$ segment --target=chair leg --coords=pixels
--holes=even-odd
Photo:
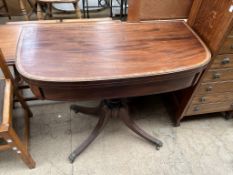
[[[72,5],[74,5],[74,6],[77,18],[81,19],[82,18],[81,13],[81,11],[78,4],[79,1],[78,1]]]
[[[24,141],[23,139],[26,149],[28,150],[29,141],[30,133],[30,121],[28,113],[25,109],[24,111]]]
[[[10,139],[10,141],[12,146],[15,147],[17,153],[29,168],[31,169],[35,168],[35,162],[32,158],[30,154],[24,145],[20,140],[18,136],[14,130],[10,126],[8,133],[8,137],[4,139],[8,140],[8,144]]]
[[[43,16],[41,6],[39,2],[37,4],[37,19],[39,20],[43,20]]]
[[[19,92],[19,91],[16,87],[14,90],[14,93],[17,98],[17,99],[20,103],[24,109],[27,113],[29,117],[32,117],[33,115],[29,107]]]
[[[9,19],[10,21],[11,19],[11,17],[9,13],[9,10],[7,5],[6,0],[3,0],[3,4],[5,8],[7,15]]]
[[[20,75],[17,69],[15,64],[12,65],[14,75],[15,77],[16,83],[20,85],[21,84],[23,83],[23,80]]]
[[[53,14],[52,13],[52,3],[48,3],[48,14],[49,18],[52,18]]]
[[[26,111],[27,112],[29,117],[32,117],[33,115],[30,109],[24,99],[18,88],[16,90],[15,88],[15,92],[14,94],[19,102],[20,102],[22,106]],[[19,85],[23,83],[23,81],[20,76],[20,75],[15,66],[14,64],[13,67],[13,68],[15,76],[15,81],[16,79],[14,87],[19,87]],[[14,104],[13,105],[14,107]]]
[[[19,2],[20,8],[25,20],[28,21],[29,19],[29,18],[26,11],[25,5],[23,1],[24,0],[19,0]]]

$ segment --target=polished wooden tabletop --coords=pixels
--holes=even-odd
[[[203,71],[210,60],[210,54],[207,48],[193,31],[182,21],[156,21],[158,22],[140,23],[76,23],[47,24],[34,26],[24,26],[18,45],[17,53],[16,66],[19,72],[22,76],[29,84],[34,94],[40,99],[59,100],[79,100],[106,99],[128,97],[146,95],[173,91],[189,87],[195,84]]]
[[[29,79],[45,81],[66,82],[74,82],[100,80],[106,80],[130,78],[158,75],[194,69],[207,64],[210,58],[210,54],[203,44],[187,26],[184,22],[179,21],[171,22],[137,23],[118,23],[100,24],[96,23],[80,24],[54,24],[39,26],[24,27],[18,47],[17,60],[17,67],[19,72],[25,77]]]

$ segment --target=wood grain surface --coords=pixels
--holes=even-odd
[[[225,102],[232,102],[233,105],[233,94],[232,92],[228,92],[226,93],[215,93],[203,95],[198,95],[193,98],[193,102],[191,103],[196,104],[212,103]]]
[[[99,23],[77,24],[54,24],[39,26],[35,26],[25,27],[22,34],[18,48],[17,59],[17,69],[25,78],[40,81],[63,82],[73,82],[122,79],[143,77],[167,74],[199,68],[207,64],[210,59],[210,55],[207,49],[189,28],[182,21],[170,22],[140,23],[135,24],[121,23],[97,24]]]
[[[21,31],[21,26],[9,26],[3,25],[5,26],[0,26],[0,48],[1,48],[4,55],[7,63],[14,63],[16,56],[16,51],[17,45]]]
[[[141,0],[140,17],[142,20],[161,19],[170,19],[183,18],[187,18],[191,9],[191,8],[193,1],[194,0],[162,0],[164,1],[158,0]]]
[[[180,21],[171,21],[161,22],[150,23],[109,23],[103,24],[97,23],[75,24],[68,23],[64,24],[52,24],[40,26],[32,26],[24,28],[18,48],[16,64],[17,68],[22,76],[28,83],[36,97],[42,99],[71,101],[76,100],[109,99],[148,95],[178,90],[192,86],[196,83],[198,79],[210,60],[210,54],[208,50],[202,42],[184,22]]]
[[[8,64],[14,64],[16,57],[16,52],[17,46],[22,29],[23,26],[29,26],[34,25],[38,26],[46,24],[57,23],[59,23],[62,21],[58,20],[43,20],[41,21],[27,21],[7,22],[7,25],[0,25],[0,48],[1,48],[6,60]],[[110,18],[96,18],[94,19],[71,19],[63,20],[62,22],[67,23],[89,23],[89,22],[93,23],[97,22],[100,23],[121,22],[117,20],[113,20]]]
[[[231,92],[232,94],[233,90],[233,81],[222,81],[220,82],[202,83],[200,86],[199,91],[197,92],[198,96],[200,94],[205,94],[220,93]]]
[[[129,2],[128,21],[152,20],[159,19],[183,19],[188,17],[193,3],[193,0],[142,0],[129,0]]]
[[[224,40],[226,35],[230,30],[229,26],[232,26],[233,16],[231,12],[229,12],[229,9],[232,4],[232,0],[226,0],[222,2],[218,0],[196,0],[197,7],[193,8],[191,14],[190,12],[189,20],[188,22],[193,29],[194,29],[207,45],[212,52],[214,56],[218,51]]]
[[[211,103],[206,104],[202,104],[196,105],[197,104],[191,105],[190,105],[189,109],[187,111],[187,115],[194,115],[208,113],[220,112],[229,111],[233,110],[233,103],[230,101],[226,101],[228,102]]]

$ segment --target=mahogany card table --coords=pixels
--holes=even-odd
[[[75,111],[99,116],[99,121],[90,136],[76,149],[69,155],[69,159],[72,163],[78,155],[96,138],[112,115],[118,117],[133,131],[153,144],[158,148],[162,146],[162,142],[148,134],[135,123],[130,116],[127,100],[128,97],[142,96],[180,90],[195,85],[199,77],[210,61],[210,53],[206,47],[200,39],[184,21],[156,21],[151,23],[78,23],[80,24],[70,23],[52,24],[40,26],[33,26],[23,27],[17,51],[16,65],[19,72],[24,79],[30,86],[34,94],[41,99],[68,101],[101,99],[102,101],[98,107],[94,108],[88,108],[72,105],[71,109]]]

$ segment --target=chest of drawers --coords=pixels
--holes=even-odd
[[[201,85],[197,88],[196,92],[193,97],[189,106],[186,111],[185,115],[193,115],[207,113],[216,112],[229,111],[233,110],[233,35],[232,37],[233,32],[231,32],[226,38],[220,50],[218,55],[214,57],[212,62],[209,68],[203,77],[201,81]]]
[[[210,64],[204,73],[196,86],[189,89],[183,92],[179,96],[180,103],[178,103],[178,109],[176,115],[176,125],[179,125],[181,119],[187,116],[194,116],[200,114],[212,113],[217,112],[228,112],[233,111],[233,13],[228,10],[233,5],[232,1],[228,0],[224,1],[212,0],[196,0],[191,11],[191,14],[188,21],[189,24],[203,40],[208,46],[212,53],[212,60]]]

